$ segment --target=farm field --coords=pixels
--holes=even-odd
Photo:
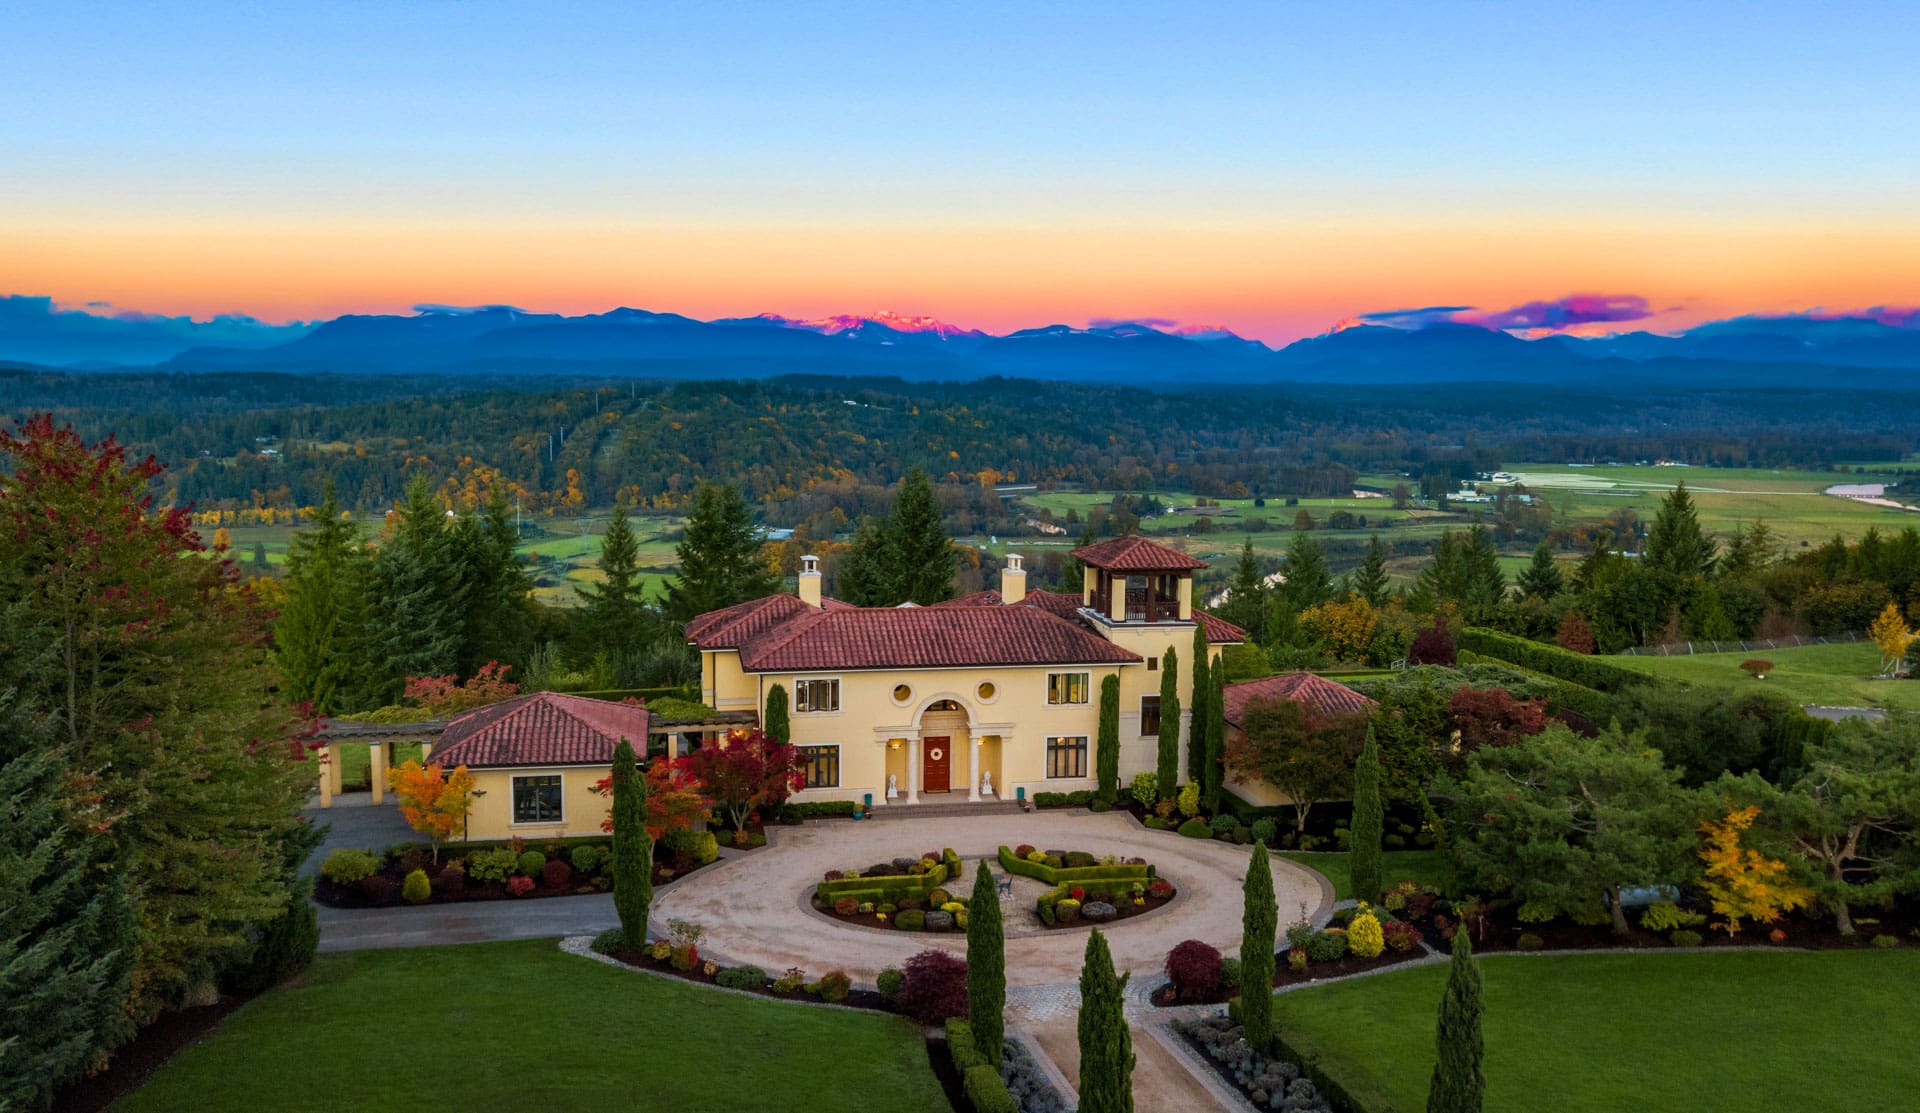
[[[772,1112],[800,1108],[874,1108],[905,1113],[932,1113],[949,1108],[918,1031],[906,1020],[749,998],[665,978],[621,971],[563,953],[549,939],[323,955],[301,979],[245,1005],[210,1036],[178,1053],[142,1087],[113,1104],[114,1113],[194,1113],[214,1109],[269,1108],[287,1113],[355,1110],[376,1113],[427,1109],[580,1111],[668,1109],[702,1113]],[[399,1050],[409,1034],[433,1033],[452,1050],[430,1061],[414,1062]],[[835,1054],[834,1069],[821,1070],[822,1048]]]
[[[1765,690],[1798,703],[1831,706],[1870,706],[1920,711],[1920,680],[1871,680],[1881,667],[1880,653],[1870,641],[1854,643],[1814,645],[1739,653],[1696,654],[1688,656],[1609,656],[1608,663],[1694,685]],[[1755,680],[1739,669],[1741,661],[1758,657],[1774,663],[1774,669],[1765,680]]]

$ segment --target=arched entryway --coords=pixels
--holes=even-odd
[[[920,752],[920,790],[923,794],[942,795],[958,790],[965,793],[971,767],[966,757],[971,743],[970,718],[964,706],[954,699],[937,699],[924,708],[919,720]]]

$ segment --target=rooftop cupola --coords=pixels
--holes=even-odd
[[[819,567],[819,558],[814,555],[806,555],[801,557],[801,568],[797,578],[797,594],[802,601],[812,607],[821,607],[823,598],[822,577]]]
[[[1002,571],[1000,593],[1002,602],[1007,605],[1018,604],[1025,599],[1027,591],[1027,575],[1024,569],[1024,558],[1018,554],[1009,554]]]
[[[1137,536],[1110,539],[1075,551],[1085,570],[1081,606],[1113,623],[1159,623],[1192,621],[1192,578],[1195,571],[1209,567],[1203,562],[1168,546]]]

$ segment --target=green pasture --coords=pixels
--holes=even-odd
[[[1881,669],[1880,651],[1869,641],[1855,643],[1814,645],[1739,653],[1696,654],[1687,656],[1609,656],[1608,663],[1694,685],[1767,691],[1797,703],[1833,706],[1870,706],[1920,711],[1920,681],[1872,679]],[[1742,661],[1761,657],[1775,666],[1764,680],[1756,680],[1738,667]]]

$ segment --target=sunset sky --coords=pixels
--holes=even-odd
[[[1487,311],[1575,294],[1644,299],[1654,316],[1627,326],[1666,329],[1734,314],[1920,303],[1920,4],[1312,4],[679,4],[368,2],[8,5],[0,113],[0,292],[165,314],[247,313],[275,321],[405,309],[417,303],[503,303],[575,314],[626,305],[704,316],[897,310],[994,330],[1113,317],[1214,323],[1282,342],[1367,313],[1446,304]]]

